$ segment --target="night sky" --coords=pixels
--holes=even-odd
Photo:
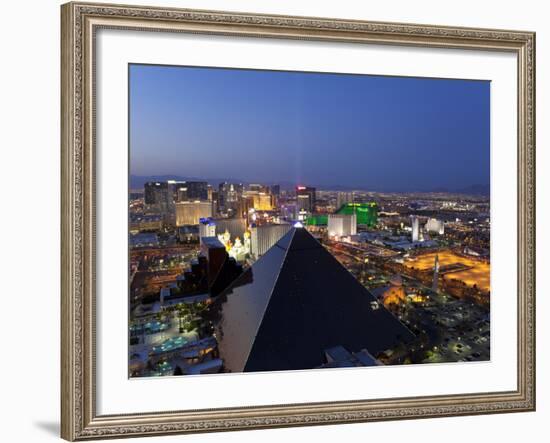
[[[248,182],[278,182],[299,183],[328,188],[337,186],[378,191],[427,191],[441,189],[456,190],[479,184],[489,185],[490,167],[490,83],[485,81],[453,80],[335,74],[130,65],[130,174],[139,176],[170,175],[210,179],[231,178]]]

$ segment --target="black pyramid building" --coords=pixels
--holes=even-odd
[[[216,299],[212,307],[219,350],[226,372],[237,372],[312,369],[323,363],[325,349],[340,345],[352,353],[365,349],[375,356],[381,352],[413,339],[414,335],[375,299],[305,228],[293,228],[224,291]]]

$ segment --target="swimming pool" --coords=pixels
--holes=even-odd
[[[145,323],[135,324],[130,327],[130,336],[137,336],[145,334],[148,335],[157,333],[165,331],[170,328],[170,322],[153,321]]]
[[[180,348],[184,346],[189,342],[185,337],[180,336],[178,337],[174,337],[166,340],[159,345],[152,347],[152,354],[156,354],[164,352],[169,352]]]

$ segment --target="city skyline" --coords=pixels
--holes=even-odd
[[[143,192],[130,193],[129,204],[129,376],[146,377],[432,363],[482,361],[490,360],[490,199],[438,194],[425,196],[325,191],[309,186],[297,186],[289,191],[262,183],[253,184],[223,183],[213,187],[205,181],[156,180],[144,183]]]
[[[479,185],[487,187],[490,181],[489,117],[490,83],[481,81],[432,79],[225,69],[130,65],[130,176],[147,176],[204,177],[210,180],[237,179],[244,182],[285,183],[305,183],[320,187],[348,189],[369,189],[376,192],[407,192],[456,191]]]
[[[130,165],[128,204],[128,377],[152,377],[441,363],[487,361],[491,359],[491,307],[490,82],[232,69],[130,65]]]
[[[183,176],[169,174],[165,175],[137,176],[132,174],[129,178],[129,190],[140,191],[145,183],[155,181],[204,181],[211,185],[216,186],[222,183],[239,183],[245,186],[261,183],[265,185],[280,185],[282,190],[291,190],[300,185],[307,185],[316,187],[321,191],[365,192],[382,194],[386,193],[391,194],[428,194],[432,193],[449,194],[458,194],[474,196],[484,196],[488,197],[490,194],[490,184],[475,184],[456,189],[442,188],[420,189],[411,189],[406,191],[394,189],[365,188],[333,184],[320,185],[317,183],[310,183],[279,181],[257,181],[255,182],[243,180],[233,177],[215,178],[192,176]]]

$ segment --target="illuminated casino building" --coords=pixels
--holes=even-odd
[[[305,221],[307,226],[327,226],[328,224],[328,214],[315,214],[308,216],[306,220]]]
[[[208,183],[205,181],[182,181],[168,180],[168,184],[172,190],[174,201],[178,202],[185,201],[205,200],[209,200]]]
[[[239,203],[242,197],[243,191],[243,183],[229,183],[225,182],[219,184],[218,191],[218,207],[221,212],[226,212],[231,211],[237,214],[240,210]]]
[[[328,214],[328,223],[327,227],[328,231],[328,235],[331,237],[340,237],[354,235],[357,233],[357,218],[356,214]]]
[[[167,182],[147,182],[144,186],[144,201],[146,210],[155,213],[167,214],[171,212],[173,207],[173,197],[171,188]]]
[[[164,220],[161,214],[153,214],[145,215],[141,214],[137,215],[132,213],[130,216],[130,233],[137,233],[141,231],[157,231],[161,229],[164,225]]]
[[[284,235],[292,228],[290,224],[265,224],[267,225],[253,226],[251,228],[251,252],[254,257],[258,258],[266,252]]]
[[[185,181],[167,180],[169,181],[149,182],[144,183],[144,199],[145,207],[148,212],[157,213],[172,218],[176,209],[175,204],[183,202],[207,201],[209,199],[208,184],[206,181]],[[208,205],[212,206],[211,201]],[[188,223],[192,225],[197,223]],[[180,209],[180,215],[182,210]]]
[[[445,234],[444,233],[444,221],[433,218],[430,218],[427,222],[425,226],[426,231],[429,233],[435,233],[441,235]]]
[[[302,209],[309,213],[313,213],[315,211],[316,201],[316,188],[312,187],[304,186],[300,185],[296,187],[296,194],[297,206],[298,210]]]
[[[249,197],[252,201],[252,206],[255,210],[260,211],[271,211],[273,208],[273,200],[271,195],[261,192],[262,193],[255,194]]]
[[[378,206],[374,201],[369,203],[348,203],[342,206],[336,213],[339,214],[345,214],[349,215],[354,214],[357,216],[357,225],[363,225],[371,227],[375,226],[377,224],[378,216]]]
[[[212,204],[208,201],[187,201],[185,202],[180,202],[176,203],[176,226],[191,225],[198,225],[201,218],[207,218],[212,216]]]
[[[374,202],[370,202],[368,203],[346,203],[336,211],[336,214],[349,215],[356,215],[356,221],[358,226],[374,227],[378,221],[378,205]],[[329,214],[311,214],[306,221],[306,225],[311,226],[327,226]]]

